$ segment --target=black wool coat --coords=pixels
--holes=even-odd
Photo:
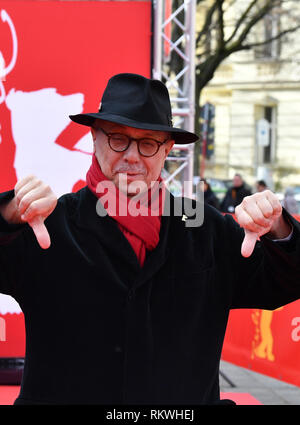
[[[56,208],[46,221],[52,244],[48,250],[41,250],[29,225],[8,225],[1,217],[0,228],[0,291],[13,296],[19,303],[24,313],[26,329],[26,359],[20,395],[15,404],[53,403],[58,404],[214,404],[219,402],[219,363],[228,315],[231,308],[255,308],[273,309],[300,298],[300,224],[288,216],[295,227],[290,242],[273,242],[263,237],[250,258],[243,258],[240,253],[244,233],[229,215],[224,216],[209,206],[205,206],[204,224],[199,227],[187,227],[181,216],[171,216],[163,216],[159,243],[156,249],[148,253],[143,269],[139,264],[134,252],[115,221],[108,216],[100,218],[96,212],[96,198],[86,187],[78,192],[61,196]],[[1,195],[0,202],[13,196],[12,191]]]

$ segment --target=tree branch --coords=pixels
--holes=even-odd
[[[245,27],[238,38],[237,41],[233,42],[231,46],[228,46],[228,50],[231,51],[231,50],[236,51],[236,49],[238,45],[242,45],[244,41],[253,27],[274,7],[274,0],[268,0],[268,1],[265,5],[265,6],[258,10],[258,12],[254,14],[247,24],[246,23]]]
[[[218,13],[218,38],[217,42],[218,50],[223,50],[225,45],[224,38],[224,25],[223,6],[224,0],[216,0],[217,7]]]
[[[260,46],[265,45],[273,41],[277,40],[281,38],[285,35],[289,33],[297,31],[299,28],[300,30],[300,24],[296,26],[283,31],[279,33],[275,36],[261,42],[253,43],[249,43],[243,46],[242,50],[249,49]]]
[[[277,0],[269,0],[264,7],[259,10],[256,14],[254,14],[252,18],[246,26],[244,30],[242,32],[239,38],[239,40],[244,41],[247,36],[252,28],[262,19],[267,15],[267,13],[271,11],[276,5],[277,4],[273,2]]]
[[[222,62],[232,54],[243,50],[247,50],[270,43],[300,29],[300,22],[297,18],[298,14],[295,7],[281,7],[293,0],[249,0],[236,19],[236,23],[232,28],[227,40],[224,26],[226,22],[226,13],[240,3],[240,0],[197,0],[197,4],[209,5],[206,9],[203,25],[197,37],[197,47],[203,46],[201,53],[197,54],[195,94],[195,128],[199,133],[200,129],[200,123],[199,119],[200,111],[200,98],[202,90],[212,79],[216,71]],[[288,29],[283,29],[275,35],[269,33],[269,38],[256,42],[248,39],[252,29],[268,14],[278,7],[278,13],[290,16],[288,24],[294,26]],[[199,145],[195,144],[195,153],[195,170],[198,170]],[[210,36],[214,36],[214,48],[209,47],[207,42]],[[297,4],[300,0],[294,0],[294,4]]]
[[[257,0],[252,0],[248,7],[240,17],[237,22],[236,25],[236,26],[230,37],[226,40],[226,43],[229,43],[234,37],[237,33],[239,29],[244,22],[252,8],[255,4],[256,4]]]
[[[208,10],[207,15],[206,13],[205,21],[204,25],[202,29],[199,33],[196,39],[196,46],[200,43],[201,39],[204,35],[207,35],[207,33],[212,22],[213,15],[217,7],[217,3],[213,3],[212,7]]]

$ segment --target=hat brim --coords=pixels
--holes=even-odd
[[[104,113],[100,112],[101,113],[91,113],[71,115],[68,117],[74,122],[83,125],[87,126],[92,127],[96,119],[100,119],[124,125],[135,128],[157,131],[165,131],[170,133],[176,144],[187,144],[196,142],[199,138],[196,134],[192,133],[180,128],[171,127],[157,124],[149,123],[144,123],[135,121],[123,116],[111,114]]]

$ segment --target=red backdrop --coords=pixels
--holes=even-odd
[[[36,146],[31,140],[30,151],[42,146],[47,128],[46,116],[48,122],[56,122],[58,126],[57,133],[53,135],[51,142],[69,149],[73,148],[87,132],[87,128],[71,123],[67,115],[78,112],[97,112],[103,90],[109,77],[118,72],[136,72],[150,77],[151,59],[151,1],[111,1],[96,2],[90,1],[0,1],[0,9],[6,11],[11,19],[16,32],[17,46],[13,44],[12,32],[7,21],[0,20],[0,50],[7,66],[10,64],[13,53],[17,49],[17,57],[13,69],[9,72],[4,81],[5,99],[0,105],[1,142],[0,147],[0,192],[10,188],[16,183],[18,171],[21,177],[24,166],[21,161],[16,165],[15,151],[21,148],[16,127],[25,137],[28,132],[34,138],[32,127],[37,126],[40,133],[36,138]],[[40,96],[37,92],[51,87],[58,96]],[[60,107],[61,113],[59,117],[55,115],[54,105],[64,100],[70,106]],[[27,120],[26,125],[21,122],[21,109]],[[81,95],[77,101],[69,96],[75,94]],[[39,108],[45,108],[45,113],[41,118]],[[58,125],[63,116],[67,121]],[[35,157],[32,164],[36,165],[37,160]],[[54,162],[54,157],[47,160]],[[18,100],[15,92],[20,95]]]
[[[151,1],[87,1],[10,1],[0,1],[0,192],[13,188],[17,180],[29,173],[37,175],[55,188],[58,195],[77,189],[84,184],[86,172],[90,163],[91,140],[88,128],[71,122],[67,115],[79,112],[94,112],[98,110],[100,100],[108,79],[118,72],[134,72],[149,77],[151,68]],[[24,319],[17,306],[0,294],[0,357],[13,357],[24,356],[25,350]],[[4,67],[7,75],[3,78]]]

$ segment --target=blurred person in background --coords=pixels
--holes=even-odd
[[[233,178],[232,187],[228,189],[222,202],[220,207],[222,212],[230,213],[234,213],[235,207],[243,201],[244,197],[251,195],[251,190],[248,188],[240,174],[236,173]]]
[[[256,183],[256,192],[261,192],[267,189],[268,189],[268,187],[265,181],[263,180],[258,180]]]
[[[282,206],[291,214],[298,214],[298,207],[297,202],[294,196],[294,190],[292,187],[288,187],[285,191],[284,198],[282,202]]]
[[[220,203],[217,197],[211,188],[210,184],[208,183],[206,179],[201,179],[200,183],[198,186],[198,195],[203,189],[204,193],[204,201],[205,203],[210,205],[217,209],[220,209]]]

